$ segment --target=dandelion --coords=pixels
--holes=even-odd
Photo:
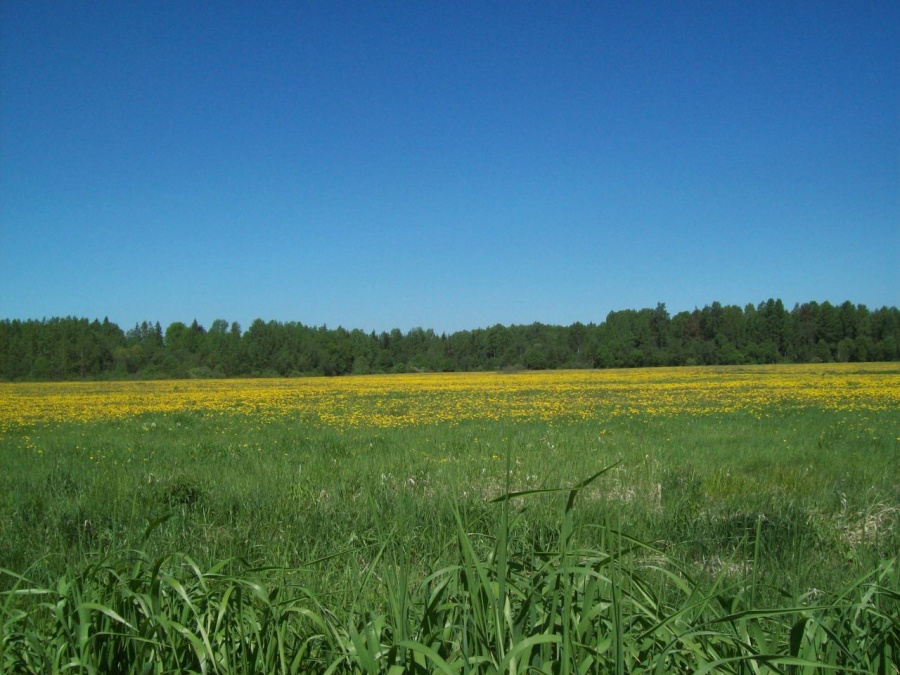
[[[661,368],[647,369],[535,372],[510,377],[496,373],[454,373],[262,380],[184,381],[173,387],[172,382],[36,383],[0,383],[0,430],[6,431],[38,424],[125,420],[150,415],[160,417],[187,412],[209,416],[238,414],[256,418],[261,426],[281,418],[293,418],[312,425],[338,428],[394,428],[502,419],[526,422],[608,421],[615,418],[650,419],[687,414],[697,416],[744,413],[763,420],[774,409],[817,407],[830,410],[879,411],[900,409],[900,376],[891,364],[820,364],[816,365],[725,368]],[[178,429],[180,422],[169,425],[155,420],[141,423],[141,430]],[[602,427],[597,434],[600,441],[610,432]]]

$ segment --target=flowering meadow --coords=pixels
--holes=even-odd
[[[479,421],[539,421],[543,422],[602,421],[611,417],[697,415],[745,412],[760,416],[780,410],[815,407],[824,410],[893,410],[900,407],[900,370],[894,364],[834,364],[826,366],[777,366],[523,372],[383,375],[325,378],[10,384],[0,384],[0,424],[2,429],[48,423],[83,423],[134,418],[146,414],[191,413],[203,414],[240,413],[265,419],[296,418],[315,426],[391,428]]]
[[[892,673],[900,643],[900,366],[889,363],[363,376],[320,378],[0,384],[0,672],[311,672],[795,672],[815,672],[820,663],[853,671]]]

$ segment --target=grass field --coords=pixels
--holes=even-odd
[[[380,376],[328,379],[0,384],[0,581],[3,634],[0,670],[50,672],[68,665],[76,672],[387,672],[764,672],[821,672],[816,663],[858,672],[894,673],[900,647],[900,367],[896,364],[838,365]]]

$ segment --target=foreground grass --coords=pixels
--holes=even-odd
[[[475,379],[428,380],[421,402],[413,379],[328,381],[325,394],[282,382],[263,391],[253,382],[232,399],[225,382],[206,390],[173,391],[177,406],[155,389],[148,405],[125,414],[90,414],[92,399],[58,397],[59,416],[27,422],[22,411],[48,409],[48,400],[28,389],[0,433],[0,597],[3,642],[0,668],[10,672],[185,672],[402,672],[696,672],[818,672],[812,662],[863,672],[891,672],[897,657],[897,552],[900,548],[900,417],[896,373],[883,367],[876,372],[761,369],[758,382],[748,370],[638,373],[629,390],[626,372],[595,381],[587,373],[560,380],[493,376],[480,403]],[[440,408],[461,411],[459,419],[408,420]],[[291,415],[286,402],[301,399],[306,411]],[[612,467],[583,485],[601,467]]]
[[[584,673],[683,673],[838,672],[894,673],[900,651],[900,579],[894,558],[847,587],[824,598],[800,597],[773,608],[757,605],[758,581],[729,584],[723,572],[705,587],[664,553],[603,525],[603,547],[589,550],[576,545],[574,506],[577,497],[600,473],[569,489],[554,543],[548,550],[533,544],[518,556],[512,500],[555,491],[505,492],[499,500],[498,526],[486,549],[456,511],[456,549],[449,562],[412,585],[410,565],[394,560],[397,550],[386,540],[358,577],[350,610],[339,616],[298,581],[308,569],[250,569],[236,561],[223,561],[204,571],[187,556],[167,556],[154,560],[139,551],[121,553],[67,573],[48,588],[32,586],[27,578],[5,571],[17,580],[13,589],[3,594],[0,666],[10,672],[152,672],[295,673],[299,672]],[[365,600],[372,589],[384,602]]]

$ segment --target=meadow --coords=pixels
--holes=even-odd
[[[324,378],[0,384],[0,671],[15,672],[398,672],[897,672],[900,628],[900,366],[892,363],[496,373],[383,375]]]

